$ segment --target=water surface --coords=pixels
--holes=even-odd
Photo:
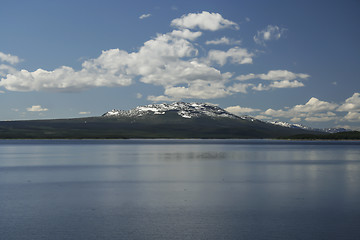
[[[352,141],[280,141],[258,140],[0,140],[0,239],[128,239],[360,239],[360,142]]]

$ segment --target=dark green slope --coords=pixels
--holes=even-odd
[[[145,115],[141,117],[99,117],[68,119],[43,120],[21,121],[12,121],[0,122],[0,138],[5,139],[56,139],[67,138],[72,139],[95,138],[272,138],[283,137],[297,134],[314,133],[304,130],[287,128],[270,124],[255,120],[253,121],[240,119],[203,117],[187,119],[180,116],[175,112],[170,111],[162,115]]]

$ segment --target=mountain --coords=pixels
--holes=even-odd
[[[313,128],[305,126],[301,124],[293,124],[285,122],[279,121],[274,121],[269,123],[276,125],[290,128],[301,129],[312,131],[322,132],[327,133],[335,133],[352,131],[344,128]]]
[[[163,115],[167,112],[172,111],[178,112],[176,113],[183,118],[188,118],[210,117],[214,118],[218,117],[223,118],[228,118],[235,119],[239,117],[226,111],[218,106],[212,104],[200,103],[194,103],[177,102],[170,104],[152,104],[143,106],[139,106],[133,109],[127,111],[121,110],[114,110],[110,111],[102,115],[104,117],[141,117],[145,115]]]
[[[0,122],[0,138],[71,138],[75,139],[88,138],[273,138],[284,137],[299,134],[318,134],[318,132],[309,130],[285,127],[261,121],[251,117],[245,116],[240,117],[232,114],[217,106],[211,104],[199,103],[191,103],[178,102],[170,104],[153,104],[144,106],[140,106],[130,110],[115,110],[109,111],[101,116],[97,117],[66,119],[40,120],[24,121],[12,121]]]

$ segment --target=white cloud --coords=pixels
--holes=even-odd
[[[40,91],[44,90],[51,91],[67,91],[67,92],[84,90],[91,87],[112,86],[125,86],[130,85],[132,81],[130,77],[118,72],[114,69],[109,68],[110,66],[102,65],[104,66],[97,66],[95,65],[91,66],[89,65],[84,67],[81,71],[76,71],[70,67],[63,66],[63,67],[50,71],[39,69],[33,72],[30,72],[26,70],[22,70],[12,74],[8,74],[7,77],[1,80],[0,85],[11,91]]]
[[[4,77],[8,74],[11,73],[15,73],[17,70],[13,67],[9,65],[5,64],[0,64],[0,77]]]
[[[292,110],[296,112],[308,112],[306,113],[312,112],[310,113],[316,112],[327,111],[331,111],[337,108],[338,105],[334,103],[330,103],[325,101],[322,101],[314,97],[313,97],[304,105],[298,105],[294,106]]]
[[[221,80],[220,82],[203,80],[196,80],[192,82],[186,87],[183,86],[179,87],[173,86],[165,88],[165,95],[169,96],[176,99],[185,99],[189,98],[204,99],[208,99],[219,98],[224,97],[231,94],[225,87],[223,82]]]
[[[44,108],[40,105],[34,105],[32,106],[28,108],[27,107],[27,111],[32,112],[41,112],[48,111],[48,109],[46,108]]]
[[[18,63],[22,60],[18,57],[10,54],[6,54],[2,52],[0,52],[0,61],[5,62],[7,62],[13,65]]]
[[[354,93],[353,96],[347,99],[346,99],[345,103],[340,106],[337,110],[340,111],[350,111],[348,112],[360,111],[360,93]]]
[[[293,117],[295,118],[291,118],[290,121],[296,123],[301,121],[301,118],[297,117]]]
[[[290,117],[291,115],[292,114],[288,112],[290,111],[280,110],[282,109],[278,110],[275,110],[270,108],[268,109],[263,113],[266,115],[274,117]]]
[[[91,114],[91,112],[83,111],[82,111],[78,113],[80,114],[78,115],[86,115]]]
[[[236,80],[242,81],[246,81],[254,79],[258,79],[266,81],[272,81],[271,83],[267,85],[267,84],[260,83],[252,88],[253,90],[258,91],[264,91],[276,88],[292,88],[303,87],[304,85],[303,83],[297,80],[295,80],[296,78],[301,79],[306,79],[311,76],[307,75],[309,74],[299,73],[295,73],[285,70],[272,70],[265,74],[254,74],[252,73],[236,77]]]
[[[225,110],[236,115],[242,115],[251,113],[261,111],[260,109],[249,108],[247,107],[242,107],[238,105],[236,106],[232,106],[225,108]]]
[[[282,80],[284,81],[275,81],[268,86],[271,88],[292,88],[303,87],[304,85],[304,84],[296,80],[292,81],[286,80]]]
[[[164,86],[164,87],[173,86],[180,84],[189,84],[192,82],[202,80],[208,82],[213,82],[220,81],[227,78],[227,74],[223,74],[218,70],[207,65],[194,60],[189,62],[185,61],[177,61],[171,62],[155,69],[147,75],[145,75],[139,80],[145,83]]]
[[[285,109],[285,110],[281,109],[277,110],[272,109],[268,109],[262,114],[269,116],[279,118],[286,118],[291,119],[292,122],[299,122],[303,119],[309,122],[324,122],[336,120],[340,120],[338,115],[332,111],[336,109],[338,105],[337,104],[319,100],[313,96],[306,104],[302,105],[295,105],[294,107]]]
[[[252,89],[256,91],[266,91],[271,89],[270,87],[265,85],[261,83],[260,82],[257,86],[253,86],[253,87]]]
[[[246,84],[240,83],[236,83],[231,86],[227,88],[230,92],[239,93],[239,92],[242,93],[247,93],[247,88],[251,87],[252,86],[254,85],[252,84]]]
[[[227,63],[227,62],[229,58],[231,63],[242,64],[251,64],[253,60],[252,61],[252,57],[255,55],[252,53],[248,53],[247,49],[236,47],[234,47],[225,52],[226,51],[216,50],[210,50],[208,53],[208,60],[215,62],[222,66]]]
[[[344,117],[342,120],[343,121],[358,122],[360,122],[360,112],[348,112]]]
[[[138,18],[141,19],[147,18],[151,16],[151,14],[147,13],[149,14],[143,14]]]
[[[272,120],[272,118],[268,116],[260,115],[256,115],[255,118],[261,120],[265,121],[270,120]]]
[[[269,25],[264,29],[262,30],[257,32],[257,33],[253,38],[256,43],[261,45],[265,45],[265,42],[272,40],[279,40],[285,30],[284,28],[281,28],[277,26]]]
[[[221,39],[209,40],[204,43],[207,45],[218,45],[222,44],[227,45],[236,45],[241,44],[241,41],[239,40],[230,39],[224,36],[225,37],[219,38]]]
[[[173,30],[171,34],[171,35],[182,38],[187,39],[192,41],[196,39],[202,35],[202,32],[196,31],[198,32],[193,32],[187,29],[184,29],[180,30]]]
[[[76,71],[70,67],[63,66],[52,71],[48,71],[41,69],[31,72],[24,70],[18,71],[1,80],[0,86],[12,91],[40,91],[44,90],[51,91],[77,91],[87,89],[93,87],[102,87],[125,86],[132,84],[134,76],[147,76],[142,79],[144,82],[153,83],[147,81],[147,77],[161,70],[166,66],[174,66],[174,62],[179,62],[181,58],[194,56],[197,55],[197,51],[190,42],[185,39],[174,37],[170,34],[163,34],[144,43],[138,52],[129,53],[125,51],[117,49],[111,49],[103,52],[98,58],[89,60],[84,62],[80,71]],[[162,81],[166,82],[166,79],[160,78],[154,83],[158,83]],[[213,70],[209,66],[206,70]]]
[[[323,101],[313,97],[304,105],[297,105],[293,106],[293,107],[275,110],[270,108],[260,115],[273,118],[282,118],[289,119],[293,122],[299,122],[303,120],[309,122],[326,122],[333,121],[336,123],[340,121],[343,122],[360,122],[359,100],[360,94],[355,92],[352,97],[346,99],[345,103],[339,106],[339,104]],[[340,112],[347,112],[344,117]]]
[[[310,75],[302,73],[294,73],[287,70],[270,70],[268,73],[264,74],[255,74],[251,73],[246,75],[241,75],[236,78],[238,80],[242,81],[254,79],[268,80],[272,81],[285,80],[293,80],[298,78],[302,79],[306,79],[310,77]]]
[[[140,99],[144,96],[140,93],[137,93],[136,96],[137,99]]]
[[[225,19],[218,13],[210,13],[206,11],[201,12],[203,13],[190,13],[179,18],[172,20],[171,25],[176,27],[183,28],[193,29],[198,28],[202,30],[206,30],[215,31],[220,29],[225,28],[233,27],[237,29],[239,28],[238,24],[229,20]]]
[[[148,95],[147,100],[155,102],[169,102],[178,101],[178,99],[173,98],[166,96],[163,95],[159,96],[151,96],[153,95],[149,96]]]
[[[325,113],[317,113],[312,115],[314,116],[309,116],[304,119],[305,121],[312,122],[325,122],[335,120],[339,119],[338,118],[336,114],[332,112],[329,112]]]

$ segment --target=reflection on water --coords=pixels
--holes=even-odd
[[[358,142],[319,143],[263,141],[173,140],[125,140],[119,141],[34,141],[0,142],[0,237],[6,239],[358,239],[360,219],[360,150]]]

